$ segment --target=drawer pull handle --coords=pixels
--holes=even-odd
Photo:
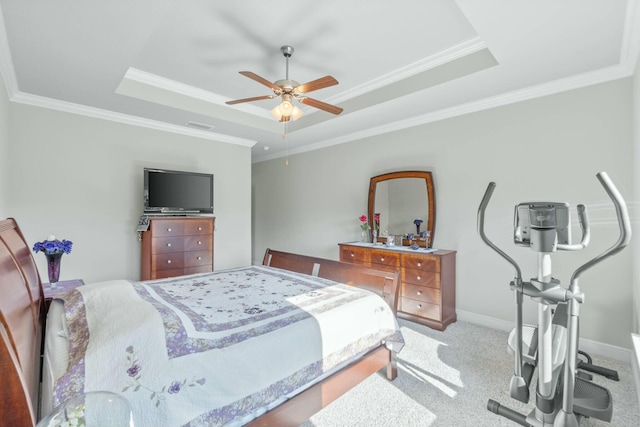
[[[202,227],[198,227],[198,231],[201,231],[202,229]]]
[[[421,291],[417,291],[417,295],[421,295],[423,293]]]
[[[167,264],[171,264],[173,262],[170,260],[171,259],[167,260]]]
[[[383,257],[381,257],[380,260],[382,262],[384,262],[385,258]]]
[[[200,241],[198,241],[197,244],[200,245],[203,243]]]
[[[197,260],[201,260],[202,259],[199,255],[197,258]]]
[[[417,265],[419,268],[421,266],[421,262],[418,262]]]
[[[172,246],[171,243],[167,243],[167,247],[171,247]]]
[[[356,255],[353,253],[351,253],[350,256],[353,257]]]
[[[170,232],[173,230],[170,228],[168,228],[167,231]]]
[[[422,304],[418,304],[417,307],[417,308],[421,309],[422,308]]]
[[[421,280],[421,276],[417,276],[417,280]]]

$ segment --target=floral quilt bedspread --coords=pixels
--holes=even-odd
[[[395,351],[402,349],[403,339],[394,316],[383,299],[369,292],[323,279],[262,266],[253,266],[198,275],[144,282],[116,281],[86,285],[63,295],[69,344],[69,368],[55,384],[55,405],[82,392],[102,390],[116,392],[128,399],[133,409],[135,426],[195,426],[242,425],[381,343]]]

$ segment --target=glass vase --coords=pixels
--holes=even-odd
[[[57,254],[45,254],[47,261],[47,267],[49,282],[51,288],[55,288],[59,279],[61,258],[63,254],[59,253]]]

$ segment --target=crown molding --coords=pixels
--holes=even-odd
[[[252,147],[258,142],[250,140],[212,132],[199,130],[153,120],[82,105],[19,92],[9,100],[19,103],[39,107],[105,120],[141,127],[162,131],[226,143],[248,147]]]
[[[638,1],[630,0],[627,3],[626,15],[620,58],[620,64],[624,66],[633,74],[637,66],[640,59],[640,6]]]
[[[151,73],[130,67],[125,74],[123,80],[128,80],[163,90],[171,92],[190,98],[196,99],[216,105],[231,108],[224,103],[232,99],[212,92]],[[257,116],[270,119],[272,117],[267,110],[247,104],[234,106],[234,108]]]
[[[365,94],[429,70],[479,51],[488,48],[486,44],[478,37],[474,37],[430,56],[398,69],[350,89],[343,91],[338,95],[327,98],[327,102],[342,103],[348,100]]]
[[[18,85],[12,60],[10,47],[8,41],[2,9],[0,6],[0,74],[4,82],[4,83],[9,100],[18,92]]]
[[[593,71],[506,93],[495,96],[418,116],[353,133],[306,146],[289,149],[287,155],[298,154],[383,134],[406,129],[442,120],[533,99],[556,94],[572,90],[629,77],[633,74],[627,67],[621,64]],[[252,163],[257,163],[284,157],[286,155],[280,153],[258,158]]]

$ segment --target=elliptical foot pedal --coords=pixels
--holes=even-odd
[[[610,422],[612,417],[612,413],[613,407],[611,394],[609,390],[594,383],[576,376],[574,390],[574,412],[589,417],[596,418],[603,421]]]

